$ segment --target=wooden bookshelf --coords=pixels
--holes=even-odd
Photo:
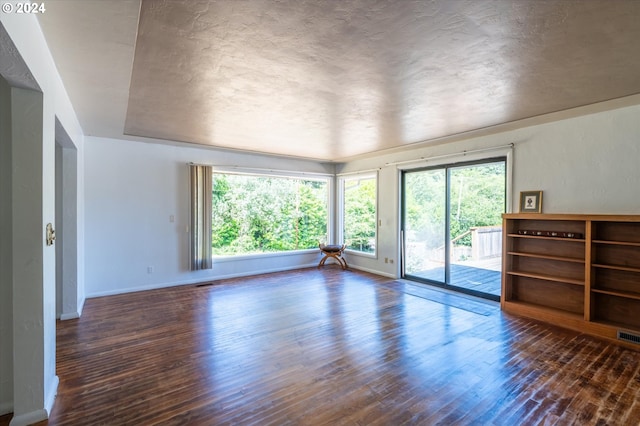
[[[558,214],[504,214],[503,219],[503,261],[501,306],[504,311],[537,319],[583,332],[615,340],[627,346],[640,350],[640,344],[618,339],[618,331],[640,337],[640,215],[580,215]]]

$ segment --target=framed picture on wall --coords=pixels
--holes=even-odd
[[[524,191],[520,193],[520,213],[542,213],[542,191]]]

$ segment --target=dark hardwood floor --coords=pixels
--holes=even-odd
[[[59,392],[50,420],[41,425],[435,425],[606,425],[638,425],[640,421],[640,352],[570,331],[500,313],[498,305],[430,290],[419,292],[414,285],[352,270],[342,271],[336,264],[323,267],[221,281],[209,286],[184,286],[87,300],[82,318],[58,323],[57,373],[60,378]]]

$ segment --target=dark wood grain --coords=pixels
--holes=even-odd
[[[210,286],[183,286],[87,300],[82,318],[58,323],[57,372],[60,378],[59,393],[50,420],[42,425],[252,425],[434,425],[498,425],[581,424],[637,425],[640,421],[640,353],[592,337],[501,313],[498,305],[450,295],[437,301],[408,294],[403,283],[356,271],[342,271],[336,264],[323,267],[222,281]]]

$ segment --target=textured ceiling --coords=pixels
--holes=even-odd
[[[483,1],[479,0],[387,1],[365,0],[270,0],[238,1],[151,0],[135,1],[105,0],[80,2],[59,0],[47,4],[48,11],[39,19],[61,74],[86,133],[110,137],[137,136],[332,161],[338,161],[366,153],[405,146],[563,110],[640,93],[640,0],[525,0]]]

